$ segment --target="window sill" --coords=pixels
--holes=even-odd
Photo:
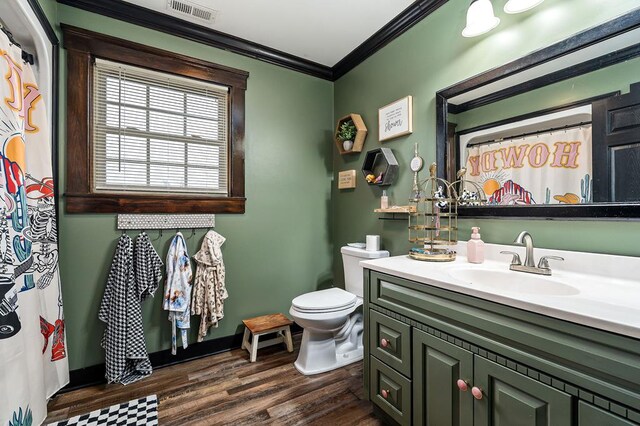
[[[65,193],[65,213],[219,213],[244,214],[246,198],[242,197],[223,197],[217,198],[188,195],[169,195],[103,194]]]

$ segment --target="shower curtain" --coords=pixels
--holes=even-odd
[[[478,185],[474,188],[467,184],[467,189],[473,191],[477,188],[484,192],[488,203],[492,205],[557,204],[578,204],[591,202],[592,153],[592,127],[590,124],[532,135],[516,139],[512,138],[466,148],[466,179]]]
[[[10,43],[6,35],[0,31],[0,426],[38,425],[45,420],[47,399],[68,382],[69,378],[58,264],[57,228],[54,198],[49,124],[43,100],[31,66],[22,61],[20,48]]]

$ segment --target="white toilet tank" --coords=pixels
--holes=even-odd
[[[345,279],[345,290],[361,298],[363,297],[363,269],[359,264],[360,261],[371,259],[375,259],[389,257],[389,252],[384,250],[378,251],[369,251],[362,249],[347,246],[343,246],[341,249]]]

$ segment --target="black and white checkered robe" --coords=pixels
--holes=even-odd
[[[99,319],[106,324],[102,345],[106,353],[106,376],[108,383],[118,382],[124,384],[132,383],[150,374],[152,370],[145,344],[141,305],[142,301],[153,295],[161,279],[162,262],[146,234],[142,232],[136,240],[135,253],[131,238],[125,234],[120,237],[112,263],[99,312]]]

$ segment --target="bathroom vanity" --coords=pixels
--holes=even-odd
[[[365,392],[382,416],[400,425],[543,425],[616,426],[640,424],[640,280],[632,274],[640,269],[640,259],[634,258],[536,249],[536,256],[561,255],[567,261],[555,264],[551,278],[509,271],[509,259],[498,252],[514,247],[487,244],[487,262],[481,265],[468,264],[464,255],[465,247],[461,243],[457,261],[449,263],[420,262],[401,256],[363,262],[365,283]]]

